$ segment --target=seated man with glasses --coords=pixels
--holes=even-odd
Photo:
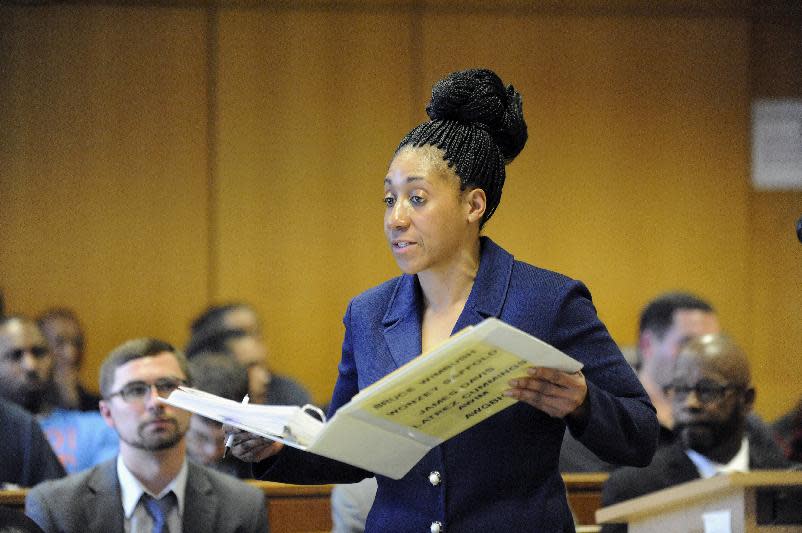
[[[613,472],[603,487],[602,505],[606,506],[692,480],[711,477],[720,473],[761,469],[784,469],[792,466],[774,443],[751,438],[747,431],[747,418],[755,402],[755,390],[752,385],[749,362],[744,352],[728,336],[721,334],[709,334],[688,341],[681,349],[675,364],[671,382],[665,390],[671,404],[676,439],[670,444],[658,449],[651,464],[644,468],[622,468]],[[613,524],[602,527],[603,532],[626,531],[626,524]]]
[[[204,532],[264,532],[268,529],[264,493],[232,477],[187,461],[185,437],[189,424],[190,413],[168,406],[160,401],[179,386],[191,382],[187,362],[183,354],[165,342],[153,339],[137,339],[125,343],[111,352],[102,365],[100,373],[100,412],[106,423],[119,435],[119,456],[89,470],[55,481],[42,483],[31,490],[26,497],[26,513],[46,532]]]

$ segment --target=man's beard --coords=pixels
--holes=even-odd
[[[29,412],[33,414],[38,414],[42,409],[44,402],[44,392],[41,387],[34,384],[28,386],[0,387],[0,395],[5,399],[15,403]]]
[[[38,414],[42,410],[44,403],[43,393],[40,391],[36,391],[26,390],[23,395],[23,401],[21,404],[25,409],[34,414]]]
[[[732,416],[723,421],[679,423],[675,425],[675,432],[681,440],[684,446],[706,456],[714,449],[733,436],[743,434],[742,427],[742,422],[737,416]]]
[[[121,434],[119,438],[132,447],[148,451],[156,451],[170,449],[174,447],[183,439],[186,432],[186,427],[183,432],[180,430],[178,420],[172,417],[166,417],[159,420],[168,422],[173,425],[173,430],[168,432],[160,432],[155,434],[151,434],[146,431],[147,426],[152,420],[141,424],[137,429],[137,439],[126,440]]]

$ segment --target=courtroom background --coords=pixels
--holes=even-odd
[[[510,168],[500,208],[484,232],[526,261],[582,279],[590,286],[598,311],[620,345],[633,344],[639,308],[665,289],[687,288],[715,303],[725,326],[749,351],[758,389],[758,411],[770,420],[791,407],[802,392],[802,249],[792,227],[802,212],[802,191],[755,191],[750,183],[750,105],[755,98],[802,98],[802,19],[798,2],[725,1],[370,1],[0,2],[0,283],[9,311],[35,315],[51,305],[72,305],[84,321],[89,355],[81,379],[96,390],[98,364],[110,349],[129,337],[150,335],[185,344],[190,319],[212,302],[249,301],[262,314],[273,368],[303,380],[322,405],[334,385],[343,331],[341,318],[350,297],[398,273],[382,236],[382,179],[397,141],[421,120],[432,83],[452,70],[488,66],[521,91],[530,134],[529,144]]]

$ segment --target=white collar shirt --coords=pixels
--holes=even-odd
[[[117,456],[117,474],[120,485],[122,504],[124,512],[124,533],[151,533],[153,525],[153,520],[141,500],[143,493],[147,492],[140,482],[126,466],[121,456]],[[176,477],[158,494],[149,494],[157,500],[171,491],[175,494],[177,503],[168,514],[166,522],[171,533],[178,533],[182,531],[182,521],[188,472],[188,467],[185,459]]]
[[[706,479],[722,473],[739,472],[749,472],[749,444],[748,439],[744,436],[740,449],[730,461],[726,464],[721,464],[711,460],[707,457],[691,449],[686,449],[685,453],[694,464],[699,472],[701,478]]]

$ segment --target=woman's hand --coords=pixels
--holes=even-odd
[[[587,397],[587,384],[581,371],[570,373],[547,368],[527,368],[527,377],[515,378],[508,382],[512,388],[504,392],[505,396],[511,397],[529,404],[555,418],[562,418],[568,416],[576,417],[580,419],[585,415],[586,408],[585,401]]]
[[[278,453],[283,448],[283,444],[239,429],[235,427],[224,424],[223,429],[227,436],[232,436],[232,444],[230,451],[234,456],[245,462],[260,462]]]

